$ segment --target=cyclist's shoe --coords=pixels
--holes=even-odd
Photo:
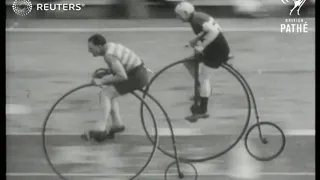
[[[122,125],[123,126],[117,126],[119,127],[114,126],[110,128],[109,133],[110,136],[113,136],[117,133],[123,132],[125,129],[126,128]]]
[[[185,119],[191,123],[194,123],[198,121],[198,119],[204,119],[209,117],[209,114],[205,113],[198,113],[200,114],[196,113],[190,116],[187,116]]]
[[[92,130],[87,133],[81,135],[81,139],[88,141],[93,140],[98,142],[102,142],[106,140],[114,139],[114,134],[111,134],[106,131],[96,131]]]

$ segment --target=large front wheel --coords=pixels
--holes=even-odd
[[[229,132],[235,140],[230,141],[229,137],[223,136],[224,140],[228,141],[227,147],[219,149],[219,152],[202,158],[200,154],[193,155],[201,158],[195,158],[179,157],[179,160],[185,162],[202,162],[214,159],[225,154],[231,150],[242,138],[245,133],[249,123],[251,111],[250,97],[245,85],[239,76],[229,66],[224,64],[218,71],[213,69],[214,72],[224,71],[225,74],[230,76],[233,78],[224,79],[225,77],[220,75],[221,79],[212,86],[218,86],[220,89],[219,93],[219,97],[225,97],[229,99],[226,102],[232,103],[227,105],[223,108],[222,112],[218,111],[223,115],[229,115],[233,113],[238,113],[242,114],[242,118],[234,114],[233,118],[228,117],[220,120],[224,121],[228,121],[225,119],[232,119],[237,121],[237,123],[244,119],[244,126],[242,126],[240,134],[234,133],[234,131],[229,131]],[[190,59],[185,59],[171,64],[165,67],[157,73],[152,77],[144,92],[143,98],[145,98],[150,90],[151,85],[162,75],[167,74],[165,78],[167,84],[173,84],[169,83],[170,79],[176,77],[180,74],[180,69],[187,71],[184,67],[171,73],[175,74],[177,76],[171,76],[168,71],[174,67],[187,63],[192,63]],[[172,158],[176,158],[175,154],[165,150],[159,144],[158,148],[161,152],[168,156]],[[237,88],[230,86],[230,79],[238,83],[239,88]],[[175,137],[173,131],[171,135],[174,149],[176,146]],[[239,96],[234,94],[234,92],[240,93],[240,95],[243,100],[242,102],[238,102]],[[150,141],[154,144],[155,143],[147,131],[147,136]],[[171,126],[169,116],[166,117],[170,127]],[[183,113],[181,115],[181,121],[185,121]],[[217,142],[211,142],[213,147]],[[142,115],[143,117],[143,109],[141,109]],[[209,119],[207,121],[213,121],[215,120]],[[161,83],[159,87],[163,88]],[[180,89],[178,87],[173,87],[176,89]],[[164,100],[164,98],[156,98],[159,99]],[[232,122],[229,126],[233,126]],[[179,81],[183,81],[180,78]],[[179,86],[175,84],[174,84],[174,86]],[[216,126],[211,128],[217,128]],[[190,105],[192,104],[190,101]]]

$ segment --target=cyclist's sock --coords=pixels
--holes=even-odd
[[[207,113],[208,99],[210,98],[206,97],[200,97],[200,107],[202,111],[202,113]]]
[[[200,83],[200,107],[202,111],[202,113],[206,113],[207,111],[208,101],[208,97],[209,97],[211,93],[211,89],[210,80],[209,78],[205,78],[200,81],[201,85]]]

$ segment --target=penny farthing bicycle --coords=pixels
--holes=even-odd
[[[42,146],[44,153],[46,159],[50,167],[54,172],[60,179],[67,180],[66,176],[59,172],[59,170],[55,167],[50,158],[47,147],[46,134],[47,126],[51,116],[59,103],[68,96],[82,89],[91,88],[101,88],[96,86],[91,83],[87,83],[89,84],[84,84],[77,87],[67,92],[56,101],[52,106],[48,112],[45,118],[42,129]],[[149,156],[145,163],[141,167],[136,174],[129,178],[131,180],[136,179],[146,168],[150,163],[155,153],[158,146],[159,140],[157,125],[154,114],[153,113],[148,105],[145,101],[145,97],[141,98],[136,92],[131,92],[131,94],[135,96],[140,102],[141,100],[141,106],[146,108],[147,109],[149,113],[153,123],[154,133],[154,138],[153,140],[148,133],[148,138],[152,139],[153,146],[153,147]],[[161,109],[164,116],[165,116],[168,123],[170,127],[171,127],[171,123],[170,124],[169,118],[161,105],[153,96],[148,93],[146,93],[142,90],[138,90],[143,93],[143,95],[148,97]],[[101,73],[107,75],[106,71],[108,70],[102,68],[96,70],[93,75],[94,76],[99,73]],[[146,128],[145,122],[144,118],[141,118],[143,127],[145,132],[148,132]],[[177,152],[175,152],[175,158],[178,162],[177,156]],[[173,138],[173,132],[172,128],[171,128],[171,133]]]
[[[161,152],[170,157],[177,159],[167,167],[166,172],[175,164],[176,164],[178,168],[179,177],[183,177],[183,173],[180,171],[178,162],[190,163],[193,162],[203,162],[217,158],[229,152],[232,148],[236,146],[239,141],[244,137],[244,144],[246,149],[251,156],[260,161],[269,161],[277,157],[281,154],[284,149],[286,141],[285,135],[280,127],[272,122],[260,121],[259,118],[258,110],[254,95],[249,85],[243,76],[228,62],[222,64],[221,68],[226,71],[234,77],[241,86],[247,102],[246,119],[244,126],[238,137],[236,139],[231,145],[220,152],[204,158],[190,158],[180,157],[176,158],[175,154],[173,154],[165,150],[159,145],[158,148]],[[260,141],[264,144],[268,144],[268,140],[264,134],[263,136],[262,126],[268,126],[275,129],[277,131],[279,131],[281,139],[281,145],[278,150],[274,153],[270,155],[266,156],[260,156],[252,152],[248,145],[248,138],[250,134],[253,130],[257,128]],[[193,61],[195,66],[194,91],[194,101],[193,106],[197,105],[199,101],[199,93],[198,89],[199,85],[199,61],[195,61],[191,59],[184,59],[173,63],[166,66],[156,73],[151,79],[149,83],[144,92],[143,98],[145,98],[154,82],[160,75],[164,73],[169,69],[178,65],[189,62]],[[249,127],[249,123],[251,116],[251,110],[253,106],[256,120],[256,123]],[[174,134],[173,133],[172,141],[175,152],[177,151],[176,148]],[[150,137],[148,132],[146,132],[148,138],[153,144],[157,143]],[[141,118],[143,118],[143,104],[141,103],[140,111],[141,113]],[[234,58],[233,56],[229,56],[229,60]],[[167,179],[167,175],[165,175],[165,179]],[[195,57],[197,57],[196,54],[195,52]]]

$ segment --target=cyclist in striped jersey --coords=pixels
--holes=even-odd
[[[142,64],[142,60],[132,51],[126,47],[121,44],[117,44],[112,42],[108,43],[107,44],[107,54],[113,55],[114,56],[118,59],[120,60],[126,71],[129,71],[134,68]]]
[[[100,142],[105,140],[114,138],[114,134],[126,130],[119,114],[119,107],[116,98],[138,89],[141,89],[148,84],[148,75],[149,69],[145,68],[144,64],[140,57],[134,52],[128,48],[120,44],[109,42],[100,34],[93,34],[88,40],[88,48],[90,53],[95,57],[102,56],[107,64],[112,75],[106,75],[101,78],[97,78],[93,79],[93,83],[103,88],[105,108],[105,120],[98,122],[98,129],[92,130],[82,135],[81,137],[87,140],[93,139]],[[107,121],[110,114],[112,118],[112,124],[108,129]]]

